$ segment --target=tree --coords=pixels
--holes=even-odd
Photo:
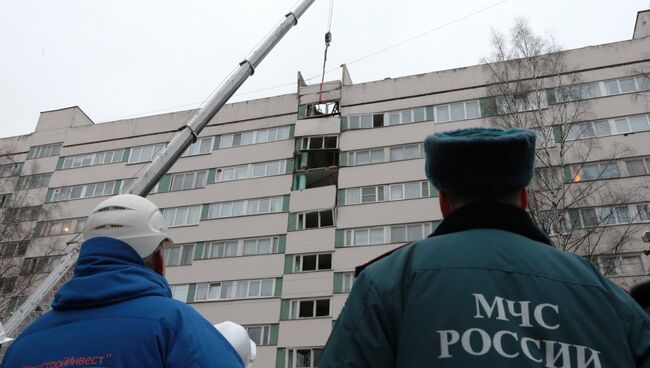
[[[636,220],[625,205],[648,197],[648,185],[640,185],[632,191],[618,185],[611,179],[620,176],[617,161],[630,154],[630,148],[620,144],[602,144],[600,139],[591,139],[602,135],[610,129],[602,121],[590,122],[593,117],[590,99],[596,92],[594,83],[583,83],[577,75],[570,72],[565,53],[561,51],[552,38],[539,36],[533,32],[525,19],[517,19],[508,37],[494,30],[492,34],[492,55],[484,61],[489,80],[488,95],[496,97],[483,104],[491,116],[491,125],[502,128],[532,128],[538,135],[536,154],[536,175],[529,191],[529,211],[536,224],[552,237],[556,247],[593,259],[594,255],[616,255],[634,234],[633,224]],[[606,274],[616,266],[614,258],[603,259]]]
[[[41,237],[43,230],[41,221],[55,218],[58,207],[51,204],[43,205],[46,190],[52,173],[43,173],[33,161],[28,165],[18,161],[11,153],[0,154],[0,319],[6,320],[21,303],[31,290],[55,264],[57,255],[61,254],[64,244],[57,244],[55,237]],[[37,254],[39,257],[24,257],[30,254]]]

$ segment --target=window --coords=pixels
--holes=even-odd
[[[0,279],[0,293],[6,295],[10,293],[14,290],[17,277],[3,277],[1,278]]]
[[[297,214],[297,229],[300,230],[313,228],[317,228],[329,226],[333,226],[334,224],[333,210],[324,210]]]
[[[212,282],[197,284],[196,293],[193,301],[199,301],[239,299],[251,298],[270,297],[274,296],[275,290],[275,279],[269,279],[244,280],[236,281]]]
[[[51,272],[60,257],[61,256],[51,256],[47,257],[41,257],[27,258],[23,259],[23,261],[20,272],[22,275],[26,274],[47,273]]]
[[[201,209],[201,205],[194,206],[178,207],[170,208],[166,208],[161,210],[164,218],[166,222],[169,227],[178,226],[194,225],[198,225],[200,217]]]
[[[284,174],[287,172],[287,160],[278,160],[276,161],[271,161],[252,164],[220,168],[216,169],[215,182],[238,180]]]
[[[392,184],[389,187],[389,200],[393,201],[397,200],[418,198],[429,197],[429,186],[427,181],[418,181],[416,182],[412,182]]]
[[[214,219],[247,215],[251,215],[283,212],[283,196],[277,196],[273,197],[261,198],[214,203],[209,204],[208,219]]]
[[[77,218],[75,219],[69,219],[49,221],[40,223],[40,230],[38,235],[43,237],[48,236],[71,234],[78,233],[82,232],[86,222],[86,218]]]
[[[170,191],[175,191],[195,189],[202,188],[207,185],[207,170],[201,170],[192,172],[172,174],[171,177],[170,187]]]
[[[527,93],[516,94],[505,96],[498,96],[496,99],[497,108],[498,112],[503,114],[514,113],[529,111],[539,109],[547,108],[546,94],[539,91],[534,91]]]
[[[22,163],[16,163],[14,164],[8,164],[0,166],[0,177],[8,177],[20,175],[19,174],[22,168]]]
[[[422,223],[398,225],[379,227],[349,229],[345,230],[344,246],[354,246],[373,245],[391,243],[395,243],[420,240],[425,238],[432,232],[432,223]]]
[[[338,149],[338,136],[315,136],[313,137],[303,137],[301,141],[301,150],[310,150],[333,149]]]
[[[342,118],[342,129],[364,129],[384,126],[384,113],[379,113],[375,114],[368,114],[354,115]]]
[[[203,251],[196,255],[198,259],[215,258],[269,254],[279,253],[279,236],[254,238],[214,241],[205,243]]]
[[[136,163],[152,161],[153,159],[166,145],[165,143],[160,143],[151,145],[135,147],[131,148],[129,156],[128,163]]]
[[[605,255],[597,257],[600,270],[605,276],[626,276],[641,275],[645,274],[645,270],[642,259],[640,254],[627,254],[625,255]]]
[[[116,186],[120,186],[120,183],[124,184],[123,182],[113,181],[104,182],[81,185],[65,187],[54,188],[49,202],[61,201],[75,199],[87,198],[111,195],[115,194]],[[121,188],[117,187],[118,191]]]
[[[189,285],[187,284],[183,284],[179,285],[170,285],[170,287],[172,294],[172,298],[183,302],[187,302],[189,291]]]
[[[244,326],[250,338],[256,345],[260,346],[271,345],[271,331],[272,325],[257,325],[255,326]]]
[[[185,157],[203,154],[209,153],[212,151],[213,141],[214,137],[206,137],[204,138],[200,138],[195,142],[190,145],[183,153],[180,157]]]
[[[471,101],[459,102],[448,104],[434,106],[435,116],[435,122],[439,123],[453,121],[477,118],[480,117],[480,106],[478,100],[473,100]]]
[[[354,274],[354,272],[346,272],[342,274],[342,292],[347,293],[351,291],[355,279]]]
[[[194,244],[186,244],[167,248],[164,249],[163,257],[164,259],[164,265],[168,266],[191,265],[193,257]]]
[[[48,187],[51,177],[51,172],[46,174],[42,174],[26,176],[20,178],[18,182],[18,189],[22,190],[27,189],[31,189],[44,187]]]
[[[547,127],[542,129],[532,129],[536,135],[536,148],[541,148],[554,147],[556,144],[555,137],[553,131],[551,127]]]
[[[21,242],[15,242],[0,244],[0,258],[9,258],[23,256],[25,255],[30,241],[23,241]]]
[[[41,211],[41,206],[31,206],[29,207],[8,208],[5,212],[5,217],[11,219],[19,221],[32,221],[36,220],[40,217]]]
[[[70,156],[65,156],[61,169],[66,169],[90,166],[122,162],[125,149],[114,150],[101,152]]]
[[[287,359],[286,366],[282,367],[291,368],[317,368],[323,349],[321,348],[305,348],[303,349],[289,349]]]
[[[227,134],[221,135],[219,148],[227,148],[253,144],[264,143],[288,139],[290,136],[290,126],[284,126],[282,127],[278,127],[248,131]]]
[[[323,254],[318,254],[298,255],[294,256],[294,272],[302,272],[313,271],[328,270],[332,269],[332,253],[321,253]]]
[[[615,132],[619,134],[625,134],[633,132],[638,132],[650,130],[649,115],[639,115],[635,116],[622,117],[614,120],[615,126]]]
[[[61,142],[56,144],[51,144],[33,147],[29,150],[33,152],[32,155],[28,154],[28,158],[36,159],[39,158],[59,155],[62,146]]]
[[[310,118],[315,117],[321,117],[339,114],[339,101],[326,101],[328,102],[323,102],[307,104],[299,106],[298,115],[298,119]]]
[[[290,304],[290,318],[293,319],[320,317],[329,316],[330,312],[330,299],[309,299],[307,300],[292,300]]]
[[[251,255],[268,254],[277,253],[278,249],[279,237],[273,237],[271,238],[267,238],[249,239],[243,240],[243,247],[242,256]]]
[[[385,125],[397,125],[421,122],[426,120],[426,107],[418,107],[418,108],[396,111],[388,112],[384,114],[384,121]]]
[[[572,177],[574,182],[589,181],[602,179],[617,178],[621,176],[620,173],[619,168],[616,162],[607,162],[603,163],[596,163],[584,164],[580,167],[574,167]]]
[[[421,158],[422,156],[420,150],[420,144],[412,144],[414,145],[399,146],[390,148],[390,161],[397,161],[413,159]]]

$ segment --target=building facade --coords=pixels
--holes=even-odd
[[[354,267],[408,242],[428,236],[442,219],[436,190],[425,179],[422,140],[433,132],[470,127],[495,125],[495,114],[511,96],[490,96],[491,79],[486,64],[470,67],[353,85],[345,67],[341,80],[318,85],[306,85],[299,75],[297,93],[235,103],[225,106],[157,185],[148,197],[161,208],[176,246],[165,251],[166,272],[174,297],[188,303],[214,324],[228,319],[246,326],[258,346],[257,367],[315,367],[324,344],[354,282]],[[7,231],[0,247],[4,270],[1,275],[5,318],[30,290],[18,287],[22,277],[34,284],[56,264],[57,256],[71,249],[67,243],[80,232],[89,213],[102,200],[123,190],[167,143],[193,110],[97,124],[76,107],[42,113],[34,134],[2,139],[1,198],[6,224],[18,221],[22,231]],[[549,120],[549,130],[557,141],[559,132],[568,131],[569,141],[595,141],[602,147],[625,145],[624,155],[609,157],[601,150],[592,151],[587,161],[568,162],[559,170],[563,185],[582,185],[589,180],[606,183],[636,194],[628,203],[593,203],[567,211],[566,220],[572,228],[587,229],[596,225],[614,230],[624,228],[630,236],[613,252],[608,252],[608,237],[588,255],[594,264],[625,288],[647,278],[650,265],[640,233],[650,228],[650,54],[650,12],[639,12],[633,39],[563,52],[570,75],[580,77],[579,89],[589,88],[590,93],[579,98],[590,102],[589,120],[560,124]],[[567,86],[547,85],[543,111],[561,103],[576,103],[557,98]],[[526,108],[506,113],[525,113]]]

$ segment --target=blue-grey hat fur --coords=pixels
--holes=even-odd
[[[535,133],[527,129],[513,129],[507,130],[479,128],[471,128],[432,134],[425,139],[424,146],[426,157],[425,169],[427,177],[438,190],[460,195],[467,195],[504,194],[513,192],[528,185],[532,178],[534,169],[535,145],[536,138]]]

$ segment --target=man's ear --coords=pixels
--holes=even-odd
[[[528,193],[526,188],[522,188],[520,194],[520,207],[525,210],[526,209],[528,208]]]
[[[440,191],[439,194],[439,202],[441,210],[443,217],[444,218],[448,217],[448,215],[452,212],[451,205],[450,205],[448,197],[444,192]]]
[[[150,268],[151,268],[157,273],[162,276],[164,276],[164,264],[163,249],[164,248],[160,247],[154,252],[152,259],[151,260]]]

